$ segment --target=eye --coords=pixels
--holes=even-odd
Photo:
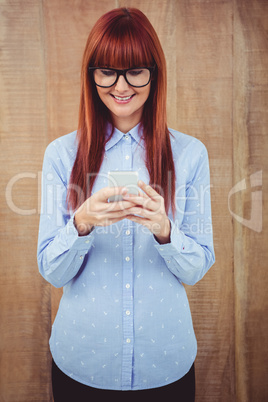
[[[116,75],[116,73],[112,70],[106,69],[102,69],[100,70],[101,74],[103,74],[105,76],[110,77]]]
[[[135,69],[133,70],[129,70],[128,73],[133,76],[137,76],[141,74],[142,74],[143,70],[144,69]]]

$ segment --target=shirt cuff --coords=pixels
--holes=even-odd
[[[155,238],[155,247],[163,258],[166,259],[169,257],[173,257],[181,253],[184,249],[183,242],[184,238],[183,234],[177,226],[170,219],[171,226],[170,243],[163,244],[159,244]]]
[[[69,220],[65,228],[67,236],[66,235],[66,240],[68,249],[79,250],[84,250],[87,252],[91,246],[93,242],[94,238],[94,229],[87,235],[83,236],[79,236],[76,228],[74,222],[74,218],[75,214],[73,214]]]

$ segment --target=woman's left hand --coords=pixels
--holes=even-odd
[[[138,185],[144,193],[140,192],[139,195],[128,194],[124,195],[124,199],[130,201],[134,204],[133,208],[129,208],[129,215],[124,217],[132,221],[143,225],[149,229],[154,235],[157,241],[161,244],[170,243],[170,233],[171,227],[169,219],[166,213],[165,208],[164,198],[158,193],[150,186],[139,180]]]

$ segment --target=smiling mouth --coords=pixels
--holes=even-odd
[[[134,97],[135,94],[128,96],[124,97],[120,97],[112,94],[110,95],[116,99],[116,100],[121,101],[127,101],[131,99],[133,97]]]

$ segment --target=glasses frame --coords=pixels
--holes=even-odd
[[[93,72],[98,69],[100,70],[103,69],[111,70],[117,73],[117,77],[115,81],[112,85],[108,86],[104,86],[100,85],[95,82],[94,74],[91,75],[93,75],[93,79],[96,85],[103,88],[109,88],[115,85],[122,74],[128,84],[129,85],[133,87],[139,88],[147,86],[151,80],[152,73],[155,69],[156,66],[155,65],[152,67],[134,67],[126,69],[118,69],[106,67],[93,67],[89,66],[88,69],[88,70]],[[138,86],[130,84],[126,76],[127,72],[131,70],[135,70],[136,69],[145,69],[149,70],[150,74],[149,79],[147,83],[141,86]]]

